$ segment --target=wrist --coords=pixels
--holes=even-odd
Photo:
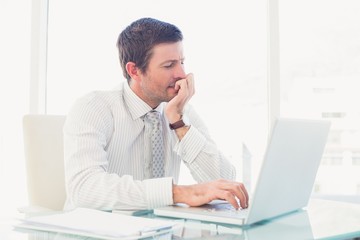
[[[174,114],[170,116],[167,116],[168,120],[170,124],[173,124],[181,120],[182,120],[183,116],[182,114]]]
[[[184,201],[182,199],[183,195],[184,197],[185,186],[177,185],[173,184],[173,202],[174,204],[179,203],[184,203]]]
[[[185,125],[182,127],[178,128],[174,130],[179,140],[181,141],[185,136],[189,130],[190,128],[190,126]]]
[[[172,120],[168,119],[169,121],[169,126],[171,130],[176,130],[181,128],[185,128],[190,126],[190,123],[186,115],[179,115],[179,119],[175,121],[170,121]]]
[[[176,130],[185,126],[186,125],[184,121],[182,120],[184,119],[181,119],[173,123],[169,123],[169,126],[171,130]]]

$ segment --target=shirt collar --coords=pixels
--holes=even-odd
[[[127,81],[123,83],[124,87],[124,99],[125,103],[128,107],[128,109],[133,119],[134,120],[143,116],[150,111],[153,110],[150,106],[146,103],[133,92],[129,85]],[[160,112],[162,115],[163,111],[163,104],[162,102],[155,110]]]

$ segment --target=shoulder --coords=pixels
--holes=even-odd
[[[111,107],[112,105],[117,103],[121,98],[121,91],[117,90],[112,90],[114,91],[96,91],[89,93],[78,99],[75,103],[75,105],[79,104],[80,105],[86,106],[103,107]]]
[[[122,89],[115,89],[117,90],[105,91],[95,91],[87,94],[77,99],[71,108],[67,116],[67,123],[77,125],[85,125],[103,127],[110,127],[113,123],[113,109],[117,107],[122,104]]]
[[[70,113],[74,112],[91,111],[100,112],[109,111],[116,105],[122,104],[123,98],[123,84],[124,83],[120,84],[112,90],[104,91],[94,91],[87,94],[77,99],[70,110]]]
[[[76,112],[78,113],[87,112],[104,112],[110,110],[113,104],[114,105],[115,104],[121,99],[119,91],[94,91],[83,96],[76,100],[71,109],[69,114]]]

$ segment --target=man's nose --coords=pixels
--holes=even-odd
[[[175,79],[182,79],[186,78],[186,76],[185,69],[183,64],[178,64],[175,70],[174,74]]]

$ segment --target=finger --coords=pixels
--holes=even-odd
[[[188,87],[189,91],[189,95],[192,96],[194,95],[195,91],[194,77],[193,73],[189,73],[186,78],[187,80]]]
[[[177,81],[178,87],[179,85],[178,96],[178,100],[180,104],[184,106],[189,100],[191,97],[188,86],[187,79],[184,79]]]
[[[220,190],[217,196],[218,199],[222,199],[225,200],[231,204],[235,209],[239,209],[240,206],[239,205],[237,201],[236,200],[235,196],[229,191],[224,190]]]
[[[241,192],[244,197],[244,200],[241,202],[244,203],[246,209],[248,206],[249,197],[246,189],[244,185],[245,184],[240,183],[236,183],[236,185],[239,191],[237,192]],[[242,204],[241,204],[243,208],[244,208]]]
[[[180,88],[180,85],[181,81],[180,83],[181,80],[179,80],[175,82],[175,86],[174,87],[177,92]]]
[[[248,195],[246,190],[243,184],[239,185],[240,190],[243,195],[244,199],[244,200],[240,202],[241,207],[243,208],[247,208],[248,206]]]
[[[235,194],[237,198],[238,198],[240,202],[240,206],[243,208],[247,208],[247,199],[245,194],[239,186],[238,187],[237,185]]]
[[[247,192],[243,184],[242,183],[232,182],[226,182],[228,183],[224,183],[224,189],[230,191],[239,199],[241,207],[243,208],[247,208],[248,204],[248,199]]]
[[[240,186],[242,190],[245,195],[246,199],[246,204],[248,208],[249,205],[249,195],[246,189],[244,184],[240,183]]]
[[[179,89],[183,90],[186,90],[187,88],[187,79],[182,79],[175,82],[175,90],[181,90]]]

